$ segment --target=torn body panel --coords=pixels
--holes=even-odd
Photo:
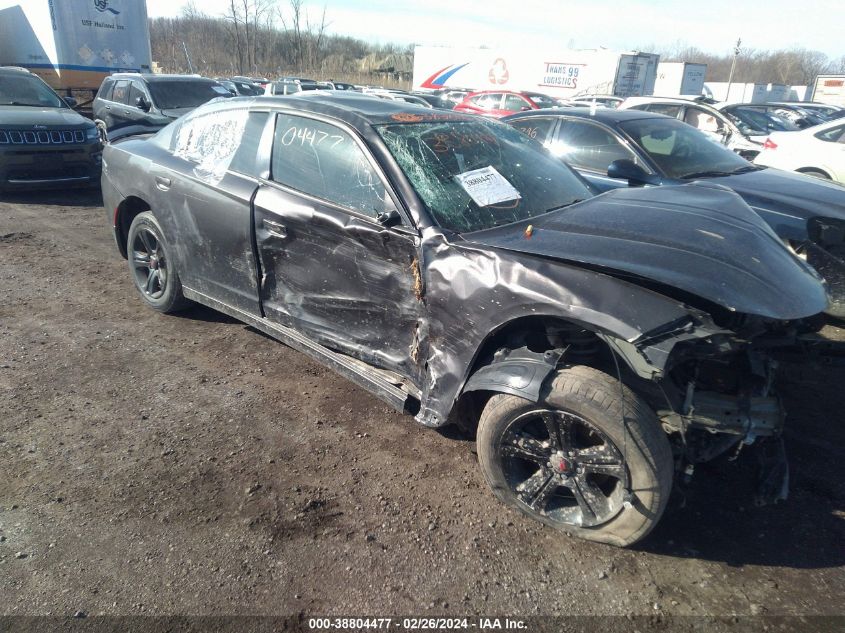
[[[324,346],[379,368],[400,373],[418,383],[421,365],[418,360],[420,322],[423,308],[417,261],[416,237],[401,227],[388,228],[314,199],[308,199],[273,185],[261,185],[255,198],[254,226],[259,258],[264,277],[260,292],[262,305],[268,319],[301,332]]]
[[[512,322],[529,317],[553,317],[627,341],[632,341],[667,324],[689,317],[689,312],[681,303],[638,286],[601,273],[540,258],[531,261],[530,267],[517,253],[481,248],[460,240],[451,244],[440,231],[429,231],[422,241],[429,334],[427,342],[426,380],[423,389],[422,408],[418,420],[429,427],[446,424],[451,409],[488,339]]]

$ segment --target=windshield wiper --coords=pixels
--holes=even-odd
[[[543,212],[543,214],[547,214],[556,211],[572,206],[585,200],[584,198],[576,198],[569,202],[564,204],[557,207],[551,208]]]
[[[680,176],[679,179],[691,179],[695,178],[716,177],[727,176],[731,175],[736,172],[731,172],[715,170],[706,171],[694,172]]]
[[[731,175],[750,172],[753,171],[758,171],[764,168],[763,167],[751,164],[753,165],[747,165],[739,168],[730,172]]]
[[[6,105],[18,106],[37,107],[44,107],[44,104],[36,103],[29,103],[14,101],[7,103]]]

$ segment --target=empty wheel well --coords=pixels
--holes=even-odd
[[[121,254],[125,259],[128,256],[126,243],[130,226],[135,217],[142,212],[151,210],[151,208],[145,201],[138,197],[130,196],[121,202],[115,213],[115,227],[118,238],[118,246]]]
[[[612,352],[606,343],[593,332],[582,325],[556,317],[525,317],[511,322],[489,335],[477,353],[467,377],[492,362],[494,354],[502,348],[515,349],[526,347],[533,352],[541,353],[549,350],[566,348],[564,359],[567,364],[589,366],[612,375],[617,375]],[[452,412],[452,421],[468,434],[473,435],[482,409],[495,392],[478,390],[461,393]]]
[[[827,179],[831,179],[831,176],[824,170],[819,168],[811,167],[804,167],[796,169],[797,172],[802,173],[816,173],[823,174]]]

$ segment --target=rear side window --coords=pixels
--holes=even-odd
[[[232,159],[229,169],[233,171],[253,176],[258,175],[257,153],[269,113],[265,112],[250,112],[243,133],[240,144]]]
[[[205,111],[188,117],[175,124],[177,126],[172,141],[172,154],[195,165],[193,171],[194,175],[202,180],[213,184],[220,181],[224,176],[240,147],[250,112],[246,108],[234,109],[228,109]]]
[[[120,103],[128,103],[128,94],[130,90],[129,86],[130,82],[127,80],[120,80],[115,83],[111,100]]]
[[[637,163],[637,157],[614,135],[600,126],[590,123],[571,119],[564,122],[558,132],[557,142],[552,145],[552,151],[574,166],[596,171],[604,172],[613,161],[620,159],[627,159]]]
[[[107,100],[111,100],[112,96],[112,92],[114,85],[114,81],[110,79],[106,79],[101,86],[97,96],[99,98]]]
[[[814,136],[820,140],[830,142],[845,143],[845,125],[837,126],[815,134]]]
[[[527,136],[541,143],[545,143],[549,138],[549,134],[553,128],[555,119],[548,117],[530,117],[511,123],[515,128]]]
[[[278,114],[276,121],[272,158],[272,180],[287,187],[357,212],[373,217],[391,207],[385,187],[365,153],[350,135],[340,128],[324,122],[297,116]]]
[[[681,110],[681,105],[665,104],[659,104],[653,103],[651,104],[647,104],[641,107],[637,107],[634,109],[639,109],[651,112],[653,112],[677,118]]]

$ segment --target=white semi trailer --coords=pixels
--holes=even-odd
[[[845,75],[819,75],[816,79],[811,100],[834,105],[845,107]]]
[[[659,56],[655,54],[634,52],[616,52],[602,49],[533,51],[529,52],[503,49],[493,49],[417,46],[415,50],[413,82],[415,89],[432,90],[452,87],[479,90],[502,90],[535,91],[562,98],[593,94],[609,94],[624,97],[652,94]]]
[[[151,55],[146,0],[0,0],[0,65],[24,67],[39,75],[55,89],[68,93],[72,90],[96,91],[106,75],[116,72],[151,72]]]
[[[683,62],[659,62],[657,69],[657,74],[653,94],[660,96],[698,96],[702,94],[704,87],[704,82],[707,69],[707,64]]]

